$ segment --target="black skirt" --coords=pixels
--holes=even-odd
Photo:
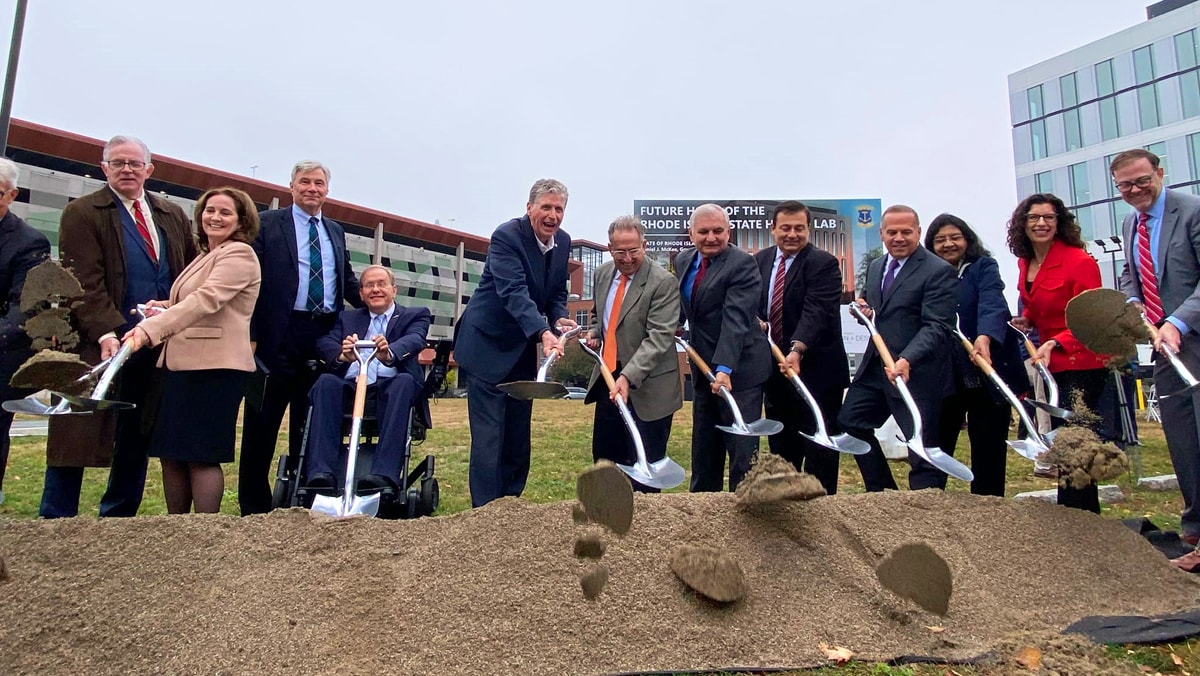
[[[237,418],[248,373],[229,369],[211,369],[188,371],[166,371],[166,380],[149,452],[150,456],[182,462],[206,464],[228,463],[234,461],[234,454]]]

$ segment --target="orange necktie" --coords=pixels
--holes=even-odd
[[[616,330],[620,314],[623,298],[625,294],[627,277],[620,273],[620,280],[613,300],[612,308],[605,325],[605,336],[602,354],[603,359],[610,371],[615,372],[617,368],[617,349]]]

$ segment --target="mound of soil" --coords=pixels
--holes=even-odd
[[[756,459],[750,469],[737,487],[735,493],[740,505],[747,506],[767,504],[785,500],[808,500],[827,495],[826,491],[817,478],[807,473],[797,472],[792,463],[777,455],[765,452],[756,454]]]
[[[1085,615],[1161,614],[1200,606],[1200,581],[1172,567],[1153,546],[1121,524],[1080,510],[969,495],[922,491],[842,495],[745,511],[729,493],[637,495],[634,527],[603,555],[608,581],[595,601],[580,594],[581,574],[597,564],[571,555],[580,528],[572,522],[570,502],[535,506],[510,497],[456,516],[393,522],[363,518],[334,520],[297,509],[241,519],[220,515],[0,522],[0,555],[7,563],[8,580],[0,583],[0,673],[416,673],[561,674],[747,667],[804,667],[826,663],[820,643],[848,648],[865,661],[906,654],[965,659],[1009,646],[1012,629],[1055,633]],[[933,615],[881,587],[874,574],[881,560],[900,545],[916,541],[930,542],[952,571],[955,591],[945,618]],[[699,598],[670,572],[671,553],[681,543],[699,543],[733,554],[745,573],[749,595],[724,607]]]
[[[1129,470],[1129,461],[1125,453],[1114,444],[1101,441],[1098,435],[1088,427],[1068,426],[1059,429],[1048,451],[1040,459],[1059,468],[1059,483],[1079,489],[1113,479]]]

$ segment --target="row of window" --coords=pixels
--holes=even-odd
[[[1155,128],[1172,119],[1185,119],[1200,116],[1200,43],[1195,28],[1174,36],[1175,72],[1160,80],[1153,43],[1133,51],[1133,88],[1129,105],[1119,105],[1126,90],[1119,90],[1113,58],[1092,66],[1097,98],[1081,103],[1079,72],[1073,72],[1059,77],[1057,84],[1059,105],[1054,105],[1054,115],[1048,115],[1044,84],[1026,89],[1026,102],[1030,121],[1020,124],[1028,126],[1029,160],[1038,160],[1060,152],[1069,152],[1093,144],[1118,138],[1137,131]],[[1051,144],[1047,129],[1051,129],[1062,142]],[[1169,95],[1170,110],[1163,110],[1164,93]]]

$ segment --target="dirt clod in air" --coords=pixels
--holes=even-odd
[[[1136,345],[1140,342],[1146,342],[1150,337],[1140,314],[1135,305],[1128,303],[1124,293],[1111,289],[1093,289],[1082,293],[1069,302],[1066,309],[1066,321],[1073,335],[1090,350],[1098,354],[1110,357],[1109,367],[1118,367],[1126,365],[1136,356]]]
[[[602,564],[596,564],[580,577],[580,583],[585,597],[590,600],[594,600],[599,596],[607,582],[608,578],[608,570],[606,566]]]
[[[582,525],[587,524],[589,520],[586,511],[580,504],[576,503],[572,505],[572,520],[577,525]]]
[[[631,527],[634,509],[632,485],[626,475],[612,463],[607,461],[600,461],[583,472],[577,479],[577,497],[589,520],[605,526],[618,535],[625,535]]]
[[[1048,452],[1042,455],[1041,460],[1059,467],[1059,483],[1072,488],[1083,488],[1118,477],[1129,469],[1128,456],[1114,444],[1101,441],[1097,434],[1087,427],[1069,426],[1059,429]]]
[[[817,478],[807,473],[797,472],[793,464],[776,454],[761,452],[746,475],[735,490],[739,505],[752,505],[770,503],[788,500],[807,500],[827,495],[826,491]]]
[[[891,552],[876,569],[876,576],[882,585],[897,595],[912,601],[927,611],[942,615],[947,613],[953,588],[952,576],[948,564],[928,544],[917,542],[902,545]]]
[[[44,309],[26,320],[23,326],[24,331],[31,338],[33,350],[45,350],[49,349],[74,350],[79,345],[79,336],[70,323],[70,309],[61,307]]]
[[[743,571],[735,558],[718,549],[708,546],[684,544],[676,547],[672,553],[670,564],[671,570],[683,583],[698,593],[714,601],[725,603],[731,603],[741,599],[747,594],[748,588]]]
[[[574,555],[579,558],[585,558],[598,559],[602,557],[606,548],[606,544],[602,539],[598,533],[586,533],[576,538],[574,545]]]
[[[82,382],[77,380],[92,368],[77,355],[49,350],[44,350],[33,355],[20,366],[10,380],[11,387],[38,390],[46,389],[69,394],[81,395],[89,393],[92,389],[92,385],[87,379]]]
[[[23,314],[29,314],[49,307],[53,304],[64,304],[83,297],[83,291],[81,285],[72,273],[53,260],[48,259],[33,268],[27,273],[20,300],[20,309]]]

